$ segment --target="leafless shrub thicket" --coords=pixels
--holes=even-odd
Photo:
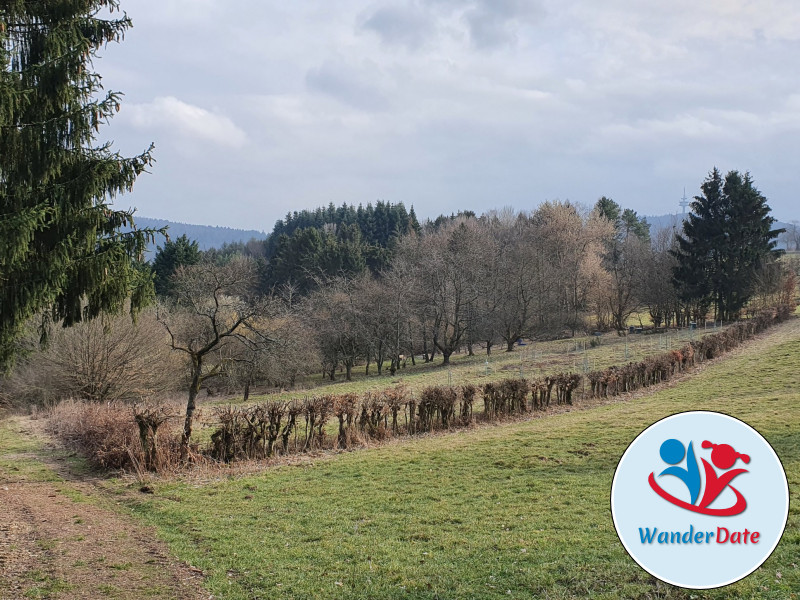
[[[154,310],[146,310],[133,323],[128,315],[108,316],[77,324],[69,328],[53,327],[45,347],[24,357],[3,384],[2,395],[11,403],[18,405],[43,405],[70,398],[85,399],[96,402],[132,401],[159,395],[178,389],[182,382],[182,372],[178,357],[171,354],[163,327],[156,320]]]

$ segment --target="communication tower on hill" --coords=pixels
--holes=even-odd
[[[680,203],[679,204],[682,208],[682,214],[684,214],[684,216],[686,212],[686,208],[689,204],[685,192],[685,187],[684,189],[683,196]]]

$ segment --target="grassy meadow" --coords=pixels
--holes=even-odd
[[[205,572],[208,591],[218,598],[549,598],[800,598],[800,519],[797,506],[800,465],[800,324],[796,318],[721,360],[706,364],[700,373],[673,386],[601,406],[521,422],[481,426],[453,433],[398,440],[372,449],[319,457],[298,464],[272,468],[255,475],[155,481],[152,495],[137,494],[132,501],[125,481],[110,482],[127,511],[156,528],[178,557]],[[615,464],[630,441],[645,427],[668,414],[693,409],[724,411],[753,425],[769,440],[782,460],[789,479],[792,504],[787,532],[768,562],[746,579],[721,590],[687,591],[656,582],[627,556],[614,532],[608,501]]]

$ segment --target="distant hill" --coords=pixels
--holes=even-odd
[[[136,216],[135,221],[138,228],[157,228],[168,227],[168,235],[173,240],[185,234],[188,238],[197,242],[200,250],[207,250],[211,248],[220,248],[223,244],[237,242],[245,243],[252,239],[265,240],[267,236],[266,232],[253,230],[245,230],[226,227],[190,224],[169,221],[164,219],[158,219]],[[151,248],[148,248],[147,255],[148,260],[152,259],[158,246],[163,246],[165,240],[159,237]]]

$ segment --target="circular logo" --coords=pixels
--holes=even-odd
[[[616,531],[627,552],[646,572],[670,584],[686,588],[705,589],[728,585],[750,574],[768,558],[779,542],[788,518],[789,496],[787,480],[781,463],[771,446],[756,430],[738,419],[720,413],[696,411],[677,414],[658,421],[641,433],[628,447],[617,466],[611,489],[611,510]]]

